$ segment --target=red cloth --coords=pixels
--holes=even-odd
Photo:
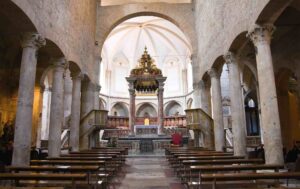
[[[172,144],[177,145],[181,145],[182,141],[182,135],[178,133],[174,133],[172,136]]]

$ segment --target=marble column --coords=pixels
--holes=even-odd
[[[229,82],[231,105],[232,130],[233,132],[233,143],[234,155],[239,156],[247,156],[246,141],[246,130],[245,113],[244,115],[245,110],[243,104],[243,100],[242,87],[241,83],[239,66],[238,61],[236,57],[233,53],[229,52],[224,56],[225,61],[228,66],[229,70]]]
[[[63,121],[64,109],[63,110],[64,102],[64,74],[67,66],[67,62],[65,58],[59,58],[57,59],[53,59],[53,79],[51,99],[50,118],[49,136],[48,145],[48,155],[51,157],[58,157],[60,156],[61,148],[61,133],[64,120]]]
[[[73,84],[72,91],[72,99],[71,110],[70,129],[70,146],[72,147],[72,151],[77,151],[79,150],[79,146],[80,122],[80,117],[81,93],[81,82],[83,78],[83,74],[79,72],[72,75]]]
[[[130,113],[129,118],[129,125],[130,135],[134,135],[134,131],[135,119],[135,95],[136,97],[135,93],[135,89],[131,88],[129,90],[130,98],[129,113]]]
[[[164,95],[163,97],[164,89],[164,82],[165,82],[167,78],[165,77],[159,77],[161,78],[157,78],[157,80],[159,84],[158,89],[158,94],[157,92],[158,98],[158,124],[159,128],[158,129],[158,133],[159,135],[163,134],[164,115]]]
[[[163,130],[164,116],[164,110],[163,112],[164,108],[163,95],[164,90],[163,87],[159,87],[158,92],[158,119],[158,133],[159,135],[163,134]]]
[[[42,120],[43,104],[43,98],[44,98],[43,96],[45,88],[44,84],[43,86],[40,87],[40,93],[39,106],[38,104],[39,108],[39,118],[37,132],[36,147],[37,148],[41,148],[41,138],[42,124]]]
[[[95,110],[99,110],[100,108],[100,100],[99,93],[100,95],[101,86],[97,84],[95,84],[94,87],[94,108]]]
[[[201,101],[200,94],[201,96],[200,83],[198,82],[194,82],[193,85],[193,100],[194,98],[193,108],[200,108]]]
[[[83,80],[82,84],[81,97],[81,118],[85,117],[89,112],[94,109],[94,97],[95,99],[94,92],[94,85],[91,81],[87,80]]]
[[[211,116],[211,101],[210,92],[210,88],[206,82],[202,80],[199,82],[200,94],[200,108],[204,111],[210,116]]]
[[[214,126],[215,147],[216,151],[222,151],[224,146],[225,146],[224,133],[223,119],[222,100],[221,92],[220,77],[220,73],[218,73],[213,67],[208,73],[211,79],[211,89],[212,103]]]
[[[23,49],[21,63],[19,84],[18,95],[18,100],[16,116],[15,124],[14,141],[14,145],[12,161],[12,165],[17,166],[24,166],[29,165],[30,158],[31,142],[32,123],[33,103],[35,82],[37,59],[37,50],[46,44],[46,40],[38,34],[34,33],[25,33],[22,37],[21,45]]]
[[[279,115],[274,72],[271,50],[270,45],[271,41],[271,37],[275,27],[268,25],[262,27],[256,26],[252,31],[248,33],[248,36],[252,41],[255,46],[256,50],[256,57],[257,67],[259,86],[259,90],[261,109],[261,118],[263,130],[264,145],[266,164],[284,164],[283,153],[283,147],[282,143],[280,122]]]
[[[65,72],[64,83],[64,107],[64,122],[63,129],[67,129],[69,127],[69,123],[68,123],[70,119],[71,112],[72,96],[72,83],[71,74],[69,69],[68,68]]]

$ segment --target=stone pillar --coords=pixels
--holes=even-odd
[[[100,108],[100,100],[99,93],[100,95],[101,86],[97,84],[95,84],[94,87],[94,108],[95,110],[99,110]]]
[[[211,86],[212,90],[211,95],[212,95],[212,99],[214,126],[215,145],[215,149],[218,151],[222,151],[224,146],[225,146],[224,133],[223,119],[222,100],[221,92],[220,77],[220,73],[219,73],[213,68],[207,73],[210,75],[211,81]]]
[[[130,99],[129,114],[130,114],[129,117],[129,125],[130,135],[134,135],[134,131],[135,119],[135,95],[136,97],[135,93],[135,89],[131,88],[129,89]]]
[[[78,151],[79,149],[80,122],[80,112],[81,98],[80,100],[81,94],[81,82],[83,78],[83,74],[81,73],[77,73],[73,75],[72,76],[73,83],[72,92],[72,101],[71,110],[70,129],[70,146],[72,147],[72,151]]]
[[[72,96],[72,80],[70,74],[71,74],[69,69],[68,68],[65,72],[64,83],[64,116],[64,125],[63,129],[67,129],[69,127],[68,122],[70,119],[71,112]]]
[[[37,57],[37,53],[38,49],[46,44],[46,40],[38,34],[34,33],[27,33],[23,35],[21,43],[23,49],[21,63],[19,84],[18,95],[18,100],[16,116],[15,124],[14,141],[14,147],[13,152],[12,165],[17,166],[22,166],[29,165],[30,157],[31,143],[32,121],[33,105],[34,91],[36,71]]]
[[[241,83],[239,65],[237,59],[233,53],[229,52],[224,56],[225,61],[228,66],[229,70],[229,81],[231,105],[232,128],[233,132],[233,143],[234,155],[239,156],[247,156],[246,141],[246,130],[245,113],[244,115],[245,110],[243,104],[244,104],[242,98],[243,100],[242,88]]]
[[[265,154],[266,164],[284,164],[283,155],[283,148],[282,143],[280,122],[279,115],[277,98],[274,71],[271,52],[270,45],[271,40],[271,36],[274,30],[274,26],[266,26],[262,27],[258,26],[254,28],[254,30],[248,33],[248,36],[252,41],[256,48],[256,57],[258,77],[259,85],[259,89],[261,109],[261,118],[262,122],[264,143]]]
[[[211,103],[210,92],[210,88],[205,81],[201,80],[199,83],[200,93],[200,108],[204,111],[210,116],[211,116],[211,105],[210,101]]]
[[[84,80],[82,83],[81,98],[81,118],[85,117],[90,111],[94,109],[94,90],[94,86],[92,82],[88,80]]]
[[[42,124],[42,120],[43,104],[43,98],[44,98],[43,96],[45,88],[44,84],[43,86],[40,87],[40,92],[39,107],[39,118],[37,132],[36,147],[37,148],[41,148],[41,136]]]
[[[64,110],[63,108],[64,104],[63,99],[64,101],[64,74],[67,66],[67,62],[65,58],[60,58],[53,60],[53,64],[54,68],[53,73],[53,79],[52,90],[51,99],[50,120],[49,136],[48,145],[48,155],[51,157],[58,157],[60,156],[61,146],[61,133],[64,120],[63,121]]]
[[[157,78],[157,80],[159,84],[158,91],[158,95],[157,93],[158,97],[158,124],[159,128],[158,129],[158,133],[159,135],[163,134],[164,115],[164,99],[163,95],[164,91],[164,82],[166,81],[166,77],[160,77],[162,78]]]
[[[201,100],[200,95],[201,97],[201,93],[200,84],[199,82],[195,82],[194,84],[193,82],[193,95],[194,103],[193,108],[200,108]]]
[[[163,130],[164,118],[164,104],[163,95],[164,89],[163,87],[159,87],[158,92],[158,119],[158,133],[159,135],[163,134]]]

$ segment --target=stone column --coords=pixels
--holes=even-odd
[[[204,111],[210,116],[211,116],[211,105],[210,101],[211,103],[210,92],[210,88],[205,81],[201,80],[199,83],[200,93],[200,108]]]
[[[81,98],[81,118],[85,117],[90,111],[94,109],[94,90],[94,86],[92,82],[88,80],[84,80],[82,83]]]
[[[43,96],[45,88],[45,87],[43,84],[40,88],[40,93],[39,106],[38,104],[39,108],[39,118],[37,132],[36,147],[37,148],[41,148],[41,136],[42,124],[42,120],[43,104],[43,98],[44,98]]]
[[[225,146],[224,135],[223,117],[222,102],[221,90],[220,81],[220,73],[218,73],[213,67],[208,73],[210,76],[211,80],[211,84],[212,92],[211,90],[212,99],[214,126],[215,146],[216,151],[222,151],[224,146]]]
[[[159,135],[163,134],[163,130],[164,116],[164,106],[163,95],[164,89],[160,87],[159,86],[158,93],[158,120],[158,133]]]
[[[136,97],[135,93],[135,89],[131,88],[129,90],[130,97],[130,101],[129,112],[130,113],[129,118],[129,125],[130,135],[134,135],[134,131],[135,119],[135,95]]]
[[[100,95],[101,86],[97,84],[95,84],[94,87],[94,108],[95,110],[99,110],[100,108],[100,100],[99,93]]]
[[[81,73],[77,73],[72,75],[73,84],[72,91],[72,101],[71,110],[70,129],[70,146],[72,147],[72,151],[78,151],[79,149],[79,137],[80,131],[80,117],[81,93],[81,82],[83,78],[83,74]]]
[[[158,91],[157,96],[158,94],[158,124],[159,128],[158,129],[158,133],[159,135],[163,134],[164,115],[164,101],[163,97],[164,89],[164,82],[166,81],[166,77],[160,77],[162,78],[157,78],[157,80],[159,84]]]
[[[48,155],[51,157],[58,157],[60,156],[61,146],[61,133],[64,120],[63,121],[64,110],[63,108],[64,104],[63,99],[64,101],[64,74],[67,66],[67,62],[65,58],[59,58],[53,60],[53,64],[54,68],[53,73],[53,80],[52,89],[51,100],[50,119],[48,147]]]
[[[266,164],[284,164],[283,155],[283,150],[281,134],[281,130],[279,116],[278,106],[273,65],[272,58],[271,50],[270,48],[271,36],[274,30],[274,26],[266,26],[262,27],[258,26],[254,28],[254,30],[248,33],[248,36],[252,41],[256,48],[256,57],[258,77],[259,85],[259,89],[261,109],[261,118],[262,122],[264,143],[265,154]]]
[[[200,84],[199,82],[194,82],[193,85],[193,97],[194,101],[193,105],[194,104],[193,108],[200,108],[201,100],[200,95],[201,97]]]
[[[23,35],[21,43],[23,49],[21,63],[19,84],[18,95],[18,100],[16,116],[15,124],[14,141],[14,147],[13,152],[12,165],[17,166],[22,166],[29,165],[30,157],[31,143],[32,121],[33,105],[34,91],[36,71],[37,57],[37,53],[38,49],[46,44],[46,40],[38,34],[34,33],[27,33]]]
[[[68,68],[65,72],[64,83],[64,116],[64,125],[63,129],[67,129],[69,127],[69,123],[68,122],[70,119],[71,112],[72,96],[72,80],[70,74],[71,74],[69,69]]]
[[[231,109],[232,124],[233,136],[233,143],[234,155],[239,156],[246,156],[247,154],[246,143],[246,130],[245,113],[244,115],[245,110],[243,104],[243,98],[239,67],[237,59],[233,53],[229,52],[224,56],[225,61],[228,66],[229,70],[229,85],[230,89]]]

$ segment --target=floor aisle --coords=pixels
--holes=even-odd
[[[172,170],[169,166],[168,163],[164,157],[151,157],[147,158],[143,157],[136,157],[132,158],[127,158],[125,167],[123,171],[125,175],[123,177],[119,177],[119,183],[115,189],[184,189],[183,185],[181,185],[179,179],[175,177]]]

